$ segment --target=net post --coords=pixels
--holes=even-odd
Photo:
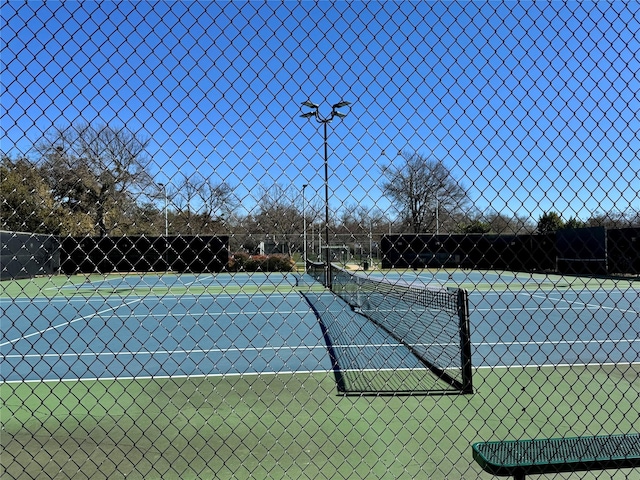
[[[470,335],[469,307],[468,304],[468,292],[464,289],[460,288],[458,291],[458,308],[460,333],[461,351],[462,379],[463,386],[462,393],[473,393],[472,376],[471,340]]]
[[[324,266],[325,280],[324,285],[328,290],[333,291],[332,286],[332,271],[330,252],[331,254],[331,248],[328,244],[323,247],[325,254],[324,262]]]

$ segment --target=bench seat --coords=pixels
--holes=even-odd
[[[598,470],[640,467],[640,433],[619,435],[589,436],[565,438],[480,442],[472,445],[474,460],[486,471],[498,476],[513,476],[516,480],[524,479],[526,474],[541,474],[574,471]]]

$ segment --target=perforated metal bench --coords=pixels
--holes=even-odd
[[[545,474],[563,472],[614,469],[640,467],[640,434],[634,434],[546,439],[483,442],[472,444],[474,459],[484,470],[498,476],[512,476],[517,480],[521,480],[530,474]]]

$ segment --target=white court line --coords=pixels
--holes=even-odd
[[[55,354],[57,353],[39,354],[20,354],[0,355],[4,359],[50,358],[81,357],[122,356],[140,356],[190,354],[229,353],[261,352],[264,351],[290,351],[303,350],[307,351],[314,350],[326,350],[327,346],[317,345],[307,346],[301,345],[299,346],[261,347],[233,348],[223,348],[201,349],[178,350],[130,351],[108,352],[83,352],[79,353],[75,352]]]
[[[2,356],[6,358],[52,358],[94,356],[147,355],[157,355],[189,354],[196,353],[200,354],[215,353],[234,353],[289,350],[287,351],[326,349],[325,345],[299,345],[301,346],[253,347],[239,348],[235,347],[206,349],[137,351],[64,353],[40,354],[15,354]],[[640,339],[625,339],[583,340],[578,339],[574,340],[560,340],[556,341],[550,340],[535,342],[537,341],[487,342],[472,342],[474,346],[503,346],[552,345],[601,344],[612,343],[619,344],[624,343],[629,344],[640,343]],[[403,346],[399,343],[372,343],[370,344],[332,344],[333,347],[342,348],[382,348]],[[440,345],[457,345],[457,343],[446,343]],[[422,346],[434,346],[430,342]]]
[[[109,300],[109,296],[104,297],[99,295],[88,297],[84,297],[80,295],[71,297],[61,296],[49,297],[17,298],[11,299],[11,304],[25,303],[29,304],[46,303],[46,304],[53,303],[75,304],[79,303],[84,304],[99,302],[104,303]],[[129,295],[128,298],[145,298],[145,297]],[[123,299],[120,297],[114,297],[113,300],[116,301]]]
[[[626,309],[619,309],[617,305],[612,307],[599,304],[595,304],[587,303],[577,300],[572,300],[570,301],[564,298],[557,298],[550,296],[544,296],[535,294],[530,296],[533,297],[547,299],[558,302],[566,302],[571,308],[575,305],[580,305],[590,309],[601,310],[617,311],[623,313],[631,313],[640,314],[639,312],[632,308]]]
[[[179,313],[172,312],[160,313],[141,313],[143,314],[128,313],[122,316],[116,314],[102,315],[111,311],[106,310],[93,314],[94,317],[105,318],[132,319],[138,320],[147,318],[160,319],[169,319],[173,321],[177,319],[186,318],[200,319],[210,317],[238,317],[262,315],[264,316],[271,315],[278,315],[291,316],[295,314],[312,314],[313,312],[309,310],[302,310],[280,311],[275,310],[271,311],[245,311],[229,313],[230,312],[201,312],[197,313],[188,311]],[[292,321],[300,321],[297,318]],[[289,322],[287,319],[285,323]]]
[[[177,317],[197,318],[208,317],[215,317],[228,316],[226,317],[265,315],[282,315],[305,314],[314,313],[309,309],[305,310],[294,310],[286,311],[278,310],[266,311],[262,310],[258,311],[222,312],[198,312],[200,313],[190,312],[176,313],[172,312],[149,314],[130,314],[126,315],[126,318],[134,318],[138,319],[151,318],[160,318],[158,319],[168,318],[173,319]]]
[[[525,307],[523,306],[519,308],[512,308],[508,307],[500,308],[470,308],[471,312],[529,312],[552,311],[567,311],[572,310],[571,306],[561,307],[543,307],[539,308]]]
[[[258,372],[253,371],[220,373],[171,375],[154,375],[110,377],[92,377],[73,379],[58,379],[12,380],[6,382],[7,384],[52,383],[74,383],[90,381],[124,381],[190,379],[213,378],[242,377],[263,377],[272,376],[295,375],[330,374],[334,373],[333,369],[315,369],[313,370],[297,370]],[[587,367],[593,365],[600,367],[605,366],[620,367],[620,363],[613,362],[597,363],[585,363],[548,364],[532,365],[509,365],[483,366],[473,367],[474,370],[507,370],[516,368],[525,369],[556,368],[561,367]],[[372,369],[356,370],[365,372],[369,371],[380,372],[415,371],[415,368],[401,368],[399,369],[389,368],[383,369]],[[640,365],[640,362],[626,362],[622,364],[631,366]]]
[[[187,287],[198,283],[202,283],[202,280],[206,280],[216,278],[212,274],[201,279],[197,279],[192,282],[187,282],[178,284],[178,286],[182,286]],[[206,285],[203,285],[204,287],[212,285],[210,284]]]
[[[519,308],[511,308],[507,307],[501,308],[470,308],[471,313],[475,312],[484,313],[493,312],[497,313],[506,312],[520,313],[525,312],[533,313],[540,312],[568,312],[572,311],[576,313],[583,312],[582,308],[579,309],[573,306],[568,306],[564,307],[552,307],[530,308],[525,307]],[[624,314],[640,314],[640,313],[632,309],[619,309],[612,307],[607,307],[585,304],[584,307],[593,312],[604,310],[617,311]]]
[[[565,298],[557,298],[552,296],[537,294],[532,294],[527,297],[536,298],[558,302],[563,302],[567,305],[564,307],[555,306],[551,307],[521,306],[508,306],[497,308],[498,307],[480,308],[470,308],[471,312],[549,312],[556,311],[561,312],[574,310],[578,312],[576,306],[598,311],[602,310],[611,311],[617,311],[624,314],[630,313],[640,315],[640,312],[632,308],[622,309],[617,306],[608,306],[600,304],[587,303],[577,300],[569,300]]]
[[[21,340],[37,336],[41,336],[47,332],[50,331],[59,329],[80,321],[85,321],[105,313],[116,310],[121,307],[129,305],[140,301],[139,299],[137,300],[132,300],[104,310],[70,320],[32,333],[1,343],[0,342],[0,347],[13,344]]]
[[[265,351],[290,351],[294,352],[298,350],[311,351],[328,349],[325,345],[294,346],[229,348],[194,349],[184,350],[171,350],[100,352],[81,352],[38,354],[20,354],[0,355],[4,359],[51,358],[73,358],[110,356],[114,357],[121,356],[143,356],[184,354],[237,353],[257,353]],[[563,344],[572,345],[580,344],[585,345],[591,344],[622,343],[631,344],[640,342],[640,339],[629,340],[625,339],[614,340],[609,339],[605,340],[569,340],[536,342],[532,341],[528,342],[515,341],[511,342],[487,342],[473,343],[474,346],[489,346],[493,347],[501,345],[507,346],[548,345],[559,345]],[[331,344],[335,348],[347,349],[378,348],[387,348],[403,346],[402,344],[384,343],[380,344]],[[425,346],[433,346],[433,344],[425,344]]]
[[[257,347],[235,348],[223,348],[176,350],[132,351],[106,352],[80,352],[37,354],[18,354],[0,355],[0,357],[7,359],[20,359],[37,358],[41,359],[50,358],[71,358],[111,356],[142,356],[165,355],[187,354],[234,353],[259,353],[265,351],[272,351],[276,352],[285,351],[290,351],[294,352],[298,350],[310,351],[319,350],[325,351],[328,348],[324,345],[299,345],[301,346]],[[385,343],[383,344],[348,344],[344,345],[340,344],[333,344],[332,347],[345,349],[350,348],[355,348],[360,349],[368,347],[379,348],[397,348],[405,345],[399,344]]]
[[[471,343],[475,346],[489,346],[493,347],[502,345],[507,346],[516,346],[514,345],[522,346],[533,345],[537,346],[546,345],[582,345],[597,344],[601,345],[609,343],[618,344],[626,343],[627,344],[640,343],[640,339],[608,339],[600,340],[596,339],[588,340],[583,340],[577,339],[575,340],[558,340],[532,341],[492,342],[487,342]]]
[[[65,303],[81,303],[98,302],[117,301],[124,298],[129,299],[155,300],[160,303],[164,300],[174,300],[210,298],[236,299],[241,298],[254,299],[262,297],[266,298],[273,295],[286,296],[296,296],[300,293],[294,289],[290,292],[260,292],[252,294],[242,293],[232,293],[224,292],[212,294],[207,293],[195,294],[192,293],[176,294],[169,292],[165,294],[154,293],[150,290],[149,294],[139,295],[128,294],[124,296],[109,295],[103,296],[99,289],[93,291],[94,295],[86,297],[82,295],[89,292],[83,291],[79,292],[76,296],[64,296],[46,297],[42,296],[38,297],[21,297],[10,299],[10,303],[35,303],[39,302],[50,303],[54,302]],[[58,291],[59,287],[51,287],[52,290]],[[213,304],[219,304],[215,300]]]

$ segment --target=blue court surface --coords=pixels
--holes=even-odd
[[[305,300],[295,275],[264,274],[202,276],[186,275],[143,276],[139,275],[106,277],[88,282],[73,281],[58,287],[45,287],[59,290],[52,296],[1,298],[0,376],[2,381],[93,378],[163,377],[284,372],[330,371],[332,367],[327,348],[314,308]],[[424,283],[461,284],[470,291],[470,314],[474,367],[512,365],[545,365],[637,362],[640,357],[640,303],[638,281],[624,281],[578,288],[560,277],[522,278],[514,274],[458,272],[435,275],[410,273],[396,278]],[[376,344],[362,345],[355,331],[352,347],[378,351],[398,347],[393,341],[377,338]]]
[[[3,316],[13,321],[3,321],[0,349],[3,357],[2,377],[5,382],[11,380],[174,376],[312,370],[330,367],[315,315],[295,292],[288,294],[181,295],[108,297],[92,296],[86,299],[79,296],[49,299],[15,300],[8,306],[3,305]]]

